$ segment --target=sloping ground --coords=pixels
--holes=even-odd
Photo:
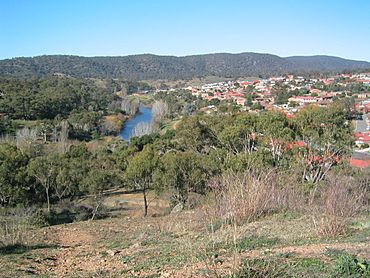
[[[315,265],[324,266],[332,262],[328,252],[335,250],[342,250],[370,259],[369,236],[369,227],[365,225],[353,230],[352,236],[327,241],[317,238],[308,217],[296,215],[277,215],[238,227],[227,225],[220,227],[216,225],[210,226],[211,220],[205,212],[201,209],[164,216],[143,218],[140,204],[141,194],[131,194],[124,198],[125,205],[131,204],[130,209],[114,218],[48,227],[34,231],[28,242],[28,248],[13,250],[0,255],[0,277],[144,277],[215,277],[237,272],[245,260],[283,258],[285,262],[303,260],[305,264],[314,260],[316,274],[302,277],[324,277],[325,271]],[[106,204],[116,204],[123,196],[118,194],[109,196]],[[150,214],[156,214],[153,209]],[[308,271],[314,271],[307,266]]]

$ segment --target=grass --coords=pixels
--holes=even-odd
[[[259,236],[255,235],[250,235],[252,236],[247,236],[239,240],[236,246],[239,252],[244,252],[248,250],[252,250],[260,248],[270,248],[276,246],[280,241],[278,238],[274,237]]]
[[[244,261],[241,270],[235,275],[230,277],[246,278],[279,277],[323,277],[329,277],[332,271],[330,265],[326,264],[319,259],[313,258],[292,258],[288,260],[287,259],[272,257],[274,258],[262,259],[249,259]]]

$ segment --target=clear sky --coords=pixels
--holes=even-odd
[[[253,1],[243,0],[0,0],[0,59],[22,56],[33,56],[47,54],[67,54],[87,56],[110,56],[146,53],[183,56],[181,55],[226,52],[237,53],[242,52],[255,52],[276,54],[281,56],[322,54],[339,56],[346,58],[370,61],[370,0],[257,0]]]

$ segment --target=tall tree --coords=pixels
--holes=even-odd
[[[152,188],[153,182],[154,172],[158,164],[158,156],[150,145],[146,145],[142,151],[133,156],[128,165],[125,173],[125,177],[128,183],[133,189],[141,191],[143,195],[144,207],[144,216],[147,216],[149,203],[148,205],[147,194],[148,190]]]
[[[37,157],[30,162],[28,168],[30,175],[36,178],[37,181],[41,184],[45,191],[47,203],[48,212],[50,212],[50,206],[51,190],[55,185],[57,173],[57,166],[60,160],[56,156],[50,155],[49,156]]]

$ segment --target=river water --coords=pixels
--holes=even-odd
[[[122,130],[120,134],[121,137],[126,141],[130,141],[133,132],[137,124],[141,122],[150,123],[152,120],[152,112],[151,108],[146,107],[142,105],[141,105],[139,109],[139,113],[132,118],[125,122]]]

